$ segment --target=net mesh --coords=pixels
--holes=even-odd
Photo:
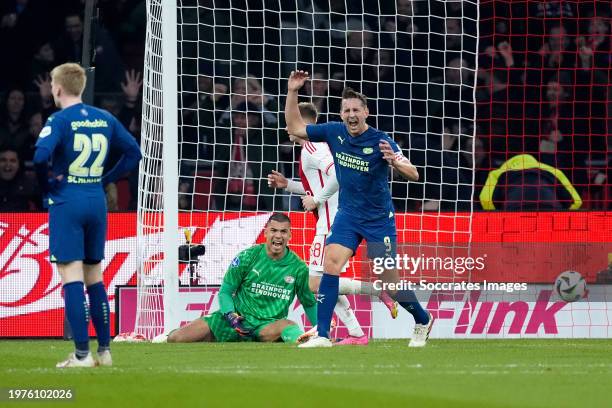
[[[163,330],[163,307],[159,294],[163,287],[161,264],[163,249],[162,239],[164,202],[162,185],[163,175],[163,108],[162,97],[163,93],[162,82],[162,39],[161,35],[162,17],[162,2],[157,0],[147,0],[147,27],[143,84],[143,104],[141,149],[143,157],[140,163],[139,175],[137,247],[139,263],[137,278],[138,293],[135,332],[151,338]]]
[[[260,233],[270,211],[290,211],[293,221],[292,248],[307,261],[314,232],[313,215],[303,212],[299,197],[268,186],[266,176],[275,169],[291,179],[298,179],[299,149],[288,141],[282,111],[289,71],[299,68],[310,72],[312,78],[301,92],[300,100],[313,102],[320,113],[319,123],[338,119],[342,88],[349,86],[369,96],[370,125],[389,133],[419,169],[422,182],[408,183],[395,174],[390,174],[392,198],[398,214],[398,241],[413,246],[412,251],[436,255],[440,249],[447,254],[456,247],[466,248],[470,240],[472,201],[472,144],[474,128],[474,89],[478,31],[477,2],[465,1],[332,2],[300,1],[291,2],[179,1],[178,12],[179,209],[181,226],[193,232],[193,242],[206,244],[206,252],[193,274],[181,267],[181,285],[220,285],[226,267],[238,251],[261,239]],[[143,266],[140,275],[139,318],[141,323],[158,318],[159,296],[152,273],[159,270],[161,220],[159,210],[163,209],[161,150],[160,41],[159,2],[150,1],[145,76],[143,147],[145,155],[141,169],[139,212]],[[348,275],[361,277],[363,258],[356,256]],[[151,331],[159,331],[159,321],[152,322]],[[428,277],[440,278],[437,271]]]
[[[518,154],[528,154],[541,163],[561,170],[567,178],[567,183],[548,172],[529,170],[504,175],[499,181],[493,199],[496,208],[510,210],[560,210],[570,208],[576,200],[567,192],[570,183],[582,200],[581,209],[609,209],[611,201],[609,153],[611,77],[610,38],[610,1],[605,1],[515,2],[497,1],[481,1],[479,80],[477,91],[477,171],[476,176],[477,194],[485,183],[489,170],[498,168],[505,162]],[[521,167],[530,167],[522,160]]]
[[[403,251],[416,256],[454,257],[469,254],[474,207],[493,209],[564,209],[580,203],[583,208],[608,208],[610,200],[608,153],[610,62],[609,19],[600,7],[608,2],[410,1],[383,2],[313,1],[179,1],[177,22],[179,142],[179,226],[192,232],[192,243],[204,243],[206,251],[195,268],[178,268],[182,287],[219,285],[226,269],[237,252],[262,239],[261,231],[271,211],[289,211],[293,224],[292,248],[306,261],[314,234],[314,218],[302,210],[299,197],[268,186],[266,176],[274,169],[297,181],[299,150],[287,140],[283,111],[287,77],[292,69],[308,70],[312,78],[300,93],[300,100],[313,102],[321,114],[319,123],[338,119],[342,88],[350,86],[369,96],[369,124],[390,134],[420,171],[420,182],[408,183],[395,174],[390,174],[392,198],[397,212],[398,241]],[[151,333],[160,332],[161,252],[161,211],[177,211],[163,207],[161,154],[160,37],[159,2],[150,1],[145,74],[145,99],[139,218],[141,267],[138,322]],[[509,237],[506,227],[521,228],[508,220],[482,217],[480,229],[501,243]],[[406,278],[436,281],[470,281],[475,277],[432,268]],[[366,329],[372,312],[370,303],[354,298],[350,299]],[[346,275],[361,278],[368,267],[360,249]],[[514,157],[512,164],[522,171],[502,173],[492,187],[486,176]],[[553,281],[557,271],[541,274],[540,283]],[[498,323],[507,331],[514,320]],[[597,304],[595,310],[606,311],[606,304]],[[492,276],[499,281],[516,275]],[[526,296],[537,296],[540,289],[533,289]],[[216,306],[207,303],[204,313]],[[574,330],[571,318],[565,327]]]

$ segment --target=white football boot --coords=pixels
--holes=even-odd
[[[170,333],[161,333],[153,338],[151,341],[153,343],[166,343],[168,342],[168,338]]]
[[[102,366],[112,366],[112,358],[110,350],[106,350],[101,353],[97,353],[97,365]]]
[[[428,311],[429,317],[429,321],[426,325],[420,324],[415,324],[413,335],[409,343],[409,347],[423,347],[426,345],[434,320],[433,316]]]
[[[333,344],[332,344],[331,340],[325,337],[320,337],[316,335],[315,335],[311,337],[304,343],[298,345],[298,348],[313,348],[332,347]]]
[[[71,353],[66,360],[63,361],[56,364],[56,368],[90,368],[96,366],[96,362],[89,352],[85,359],[80,360],[76,357],[75,353]]]

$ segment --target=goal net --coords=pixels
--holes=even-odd
[[[188,319],[179,292],[210,290],[212,300],[188,316],[196,317],[215,307],[214,288],[221,283],[226,268],[238,251],[262,240],[261,231],[271,211],[287,211],[292,219],[292,248],[307,262],[314,233],[314,216],[302,210],[299,197],[267,186],[266,176],[275,169],[290,179],[298,179],[299,148],[289,143],[282,112],[286,93],[286,80],[291,70],[302,69],[311,73],[311,79],[300,93],[300,101],[312,101],[320,113],[319,123],[338,120],[342,89],[348,85],[369,96],[369,124],[390,134],[420,171],[421,181],[411,184],[390,172],[390,185],[396,212],[400,251],[419,256],[449,256],[468,247],[471,231],[475,89],[478,37],[478,10],[476,1],[435,1],[359,2],[298,0],[294,2],[179,1],[177,8],[170,11],[158,0],[149,0],[145,68],[142,146],[144,157],[141,164],[138,221],[140,266],[136,331],[149,338]],[[195,265],[177,265],[177,246],[187,243],[185,236],[207,248]],[[380,305],[355,295],[351,300],[363,327],[372,336],[372,317]],[[352,261],[347,275],[366,279],[368,265],[360,250]],[[449,271],[429,270],[407,278],[427,278],[452,281],[459,278]]]

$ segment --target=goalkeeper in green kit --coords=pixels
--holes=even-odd
[[[308,267],[287,245],[291,237],[291,228],[290,219],[283,213],[274,213],[267,222],[264,232],[266,242],[244,250],[235,257],[225,275],[218,295],[220,310],[195,320],[181,328],[155,338],[152,342],[187,342],[210,341],[226,342],[247,341],[273,342],[281,339],[285,342],[295,343],[303,332],[295,322],[287,319],[289,309],[296,295],[312,325],[316,325],[316,300],[308,285]]]

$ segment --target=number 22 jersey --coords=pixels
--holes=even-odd
[[[138,147],[134,138],[116,118],[106,111],[82,103],[78,103],[53,114],[48,119],[39,136],[36,147],[49,150],[52,158],[52,169],[54,178],[62,174],[61,181],[54,183],[49,192],[49,204],[61,203],[68,201],[78,201],[83,197],[104,197],[102,178],[110,146],[124,152]]]

